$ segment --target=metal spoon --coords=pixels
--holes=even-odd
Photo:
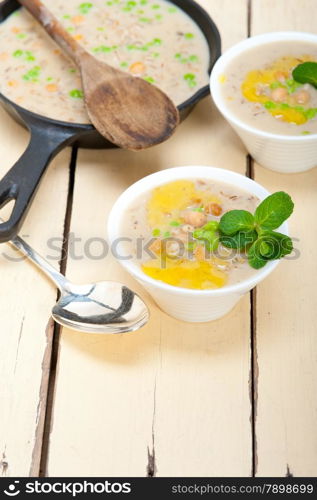
[[[30,259],[54,282],[61,292],[60,298],[52,310],[52,317],[57,323],[77,331],[92,333],[104,333],[109,334],[131,332],[137,330],[146,324],[149,318],[149,312],[147,307],[140,297],[123,284],[111,281],[107,281],[81,285],[72,284],[43,258],[39,255],[23,240],[18,236],[9,242]]]

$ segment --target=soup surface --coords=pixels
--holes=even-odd
[[[95,0],[83,3],[77,0],[57,1],[42,0],[84,48],[98,58],[117,68],[144,79],[160,87],[178,105],[192,96],[195,92],[208,83],[209,50],[203,34],[192,19],[173,4],[165,0]],[[80,77],[79,72],[70,59],[64,54],[26,10],[22,8],[14,13],[0,25],[0,91],[8,98],[33,112],[63,121],[82,123],[88,123],[89,119],[85,111]]]
[[[243,122],[253,127],[276,134],[289,135],[313,134],[317,133],[317,89],[309,84],[301,84],[295,81],[292,76],[292,71],[298,64],[308,61],[317,61],[317,44],[302,42],[279,42],[275,44],[271,43],[249,50],[229,64],[226,71],[221,77],[222,88],[227,107]]]
[[[253,212],[260,200],[247,192],[230,185],[201,179],[179,180],[158,187],[138,199],[130,206],[122,225],[121,235],[128,239],[124,244],[124,256],[133,259],[142,269],[146,275],[174,286],[204,290],[218,288],[230,284],[237,283],[254,274],[256,270],[251,268],[244,253],[221,246],[215,232],[221,217],[225,212],[235,209],[245,209]]]

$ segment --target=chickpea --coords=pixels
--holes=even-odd
[[[180,252],[180,246],[178,242],[168,241],[166,244],[166,252],[168,256],[175,256],[179,254]]]
[[[274,89],[271,94],[272,99],[276,102],[281,102],[285,101],[288,95],[288,93],[286,89],[284,88],[279,87],[279,88]]]
[[[220,216],[222,212],[222,208],[219,204],[215,203],[210,203],[205,206],[205,211],[209,214],[211,214],[215,216]]]
[[[276,71],[274,75],[276,79],[277,80],[282,83],[285,82],[286,78],[287,75],[285,73],[281,71]]]
[[[162,247],[162,243],[160,239],[155,239],[151,244],[149,247],[149,250],[154,253],[157,254],[161,253]]]
[[[138,75],[142,75],[144,74],[146,69],[145,65],[141,62],[136,62],[132,64],[131,64],[129,68],[130,73],[137,76]]]
[[[205,254],[205,249],[202,245],[198,245],[195,249],[194,251],[194,255],[195,257],[198,261],[202,261],[205,260],[206,255]]]
[[[311,97],[309,92],[305,90],[301,90],[295,95],[295,99],[298,104],[305,104],[309,102]]]
[[[195,227],[195,228],[203,226],[206,222],[207,218],[205,214],[197,211],[189,211],[184,214],[184,220],[186,224],[189,224]]]

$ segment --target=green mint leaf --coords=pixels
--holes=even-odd
[[[250,248],[248,252],[248,259],[249,265],[255,269],[259,269],[265,266],[267,262],[267,260],[262,256],[260,252],[261,242],[260,240],[256,240]]]
[[[248,247],[254,243],[258,237],[258,233],[254,230],[250,231],[241,231],[232,236],[224,235],[220,236],[220,241],[225,247],[233,249],[237,249],[245,251]]]
[[[310,62],[305,62],[296,66],[292,73],[294,80],[302,84],[308,83],[317,88],[317,62],[312,62],[308,61]]]
[[[264,231],[259,239],[260,243],[259,249],[262,256],[268,260],[280,259],[291,253],[293,249],[293,243],[290,237],[284,234],[278,232],[272,231]]]
[[[262,227],[266,229],[275,229],[279,227],[293,212],[294,204],[291,198],[287,193],[281,191],[273,194],[269,196],[264,200],[261,203],[257,208],[255,212],[255,221],[257,225]]]
[[[255,268],[258,269],[264,266],[268,261],[273,260],[280,259],[291,253],[293,249],[293,243],[290,237],[282,233],[271,231],[264,231],[261,235],[250,248],[248,252],[248,260],[250,265]]]
[[[246,231],[253,230],[255,225],[254,220],[254,216],[249,212],[245,210],[231,210],[223,215],[220,221],[219,228],[220,232],[226,235],[232,235],[240,231]]]

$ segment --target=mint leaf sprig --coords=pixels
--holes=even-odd
[[[302,63],[295,67],[292,73],[293,79],[297,82],[301,83],[302,84],[308,83],[317,88],[317,62],[308,61],[303,63]]]
[[[262,268],[271,260],[279,259],[292,252],[293,248],[293,244],[291,238],[274,230],[278,228],[292,213],[294,208],[294,204],[291,198],[287,193],[281,191],[268,196],[257,208],[254,215],[246,210],[232,210],[224,214],[221,219],[219,225],[220,242],[226,247],[238,249],[246,252],[250,266],[256,269]]]

